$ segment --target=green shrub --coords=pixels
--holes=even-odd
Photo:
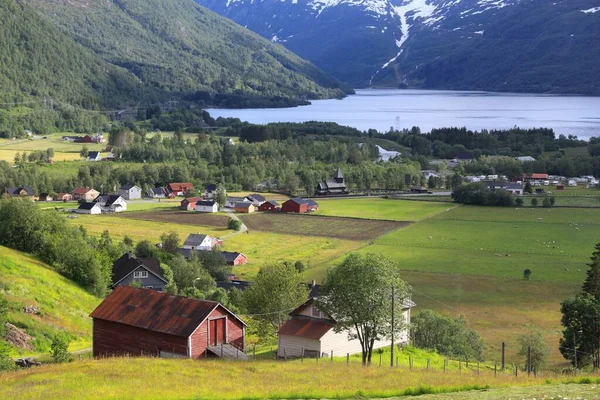
[[[58,363],[71,362],[73,358],[71,354],[68,351],[68,347],[70,340],[67,335],[61,334],[57,334],[54,338],[51,345],[51,355],[54,361]]]
[[[228,229],[235,230],[233,231],[238,231],[241,229],[242,223],[242,222],[238,220],[233,218],[229,218],[228,223]]]

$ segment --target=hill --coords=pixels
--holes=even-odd
[[[273,41],[278,42],[340,79],[357,87],[373,86],[530,92],[600,94],[600,76],[599,57],[600,14],[596,0],[557,1],[550,6],[546,0],[329,0],[232,0],[225,2],[218,0],[195,0],[200,3]]]
[[[38,14],[81,45],[91,50],[106,63],[126,70],[137,78],[145,88],[160,92],[178,100],[192,100],[223,106],[254,106],[252,98],[260,97],[275,98],[274,105],[291,105],[309,99],[338,97],[346,94],[338,81],[279,45],[273,44],[189,0],[170,2],[155,0],[121,0],[101,1],[75,0],[66,2],[49,0],[25,0]],[[147,99],[136,98],[142,104],[153,103]]]
[[[68,332],[73,340],[71,350],[85,349],[91,346],[91,336],[92,324],[88,314],[99,304],[100,300],[29,255],[4,247],[0,247],[0,291],[9,302],[9,322],[21,329],[34,338],[32,342],[33,349],[27,350],[15,348],[15,354],[26,354],[48,352],[53,336],[59,332]],[[37,306],[39,310],[39,315],[24,312],[24,306]]]

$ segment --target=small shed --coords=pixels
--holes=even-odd
[[[38,201],[45,202],[49,202],[54,201],[54,198],[47,193],[41,193],[38,198]]]
[[[247,258],[244,254],[237,252],[222,252],[221,254],[225,257],[227,264],[230,265],[234,266],[243,265],[247,263]]]
[[[127,355],[140,356],[146,355],[168,358],[204,358],[208,356],[227,357],[245,359],[245,336],[246,324],[237,316],[221,304],[216,302],[170,295],[152,290],[136,288],[129,286],[118,286],[108,296],[91,314],[93,321],[93,357],[103,357]]]
[[[73,199],[73,197],[71,194],[67,193],[58,193],[55,199],[57,201],[61,201],[65,202],[74,200]]]
[[[565,188],[563,184],[558,184],[560,185],[556,185],[556,190],[564,190],[564,188]]]
[[[235,204],[234,211],[238,213],[253,213],[257,210],[256,209],[253,203],[241,202]]]
[[[267,212],[274,212],[280,210],[280,206],[279,203],[273,200],[271,200],[265,202],[258,207],[258,211]]]

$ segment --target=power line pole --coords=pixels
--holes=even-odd
[[[395,312],[395,293],[394,286],[392,286],[391,297],[392,312],[391,317],[392,315],[391,336],[391,356],[390,361],[392,368],[394,365],[394,359],[395,353],[394,344],[394,340]]]

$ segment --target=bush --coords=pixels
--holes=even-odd
[[[10,346],[6,343],[0,339],[0,371],[8,371],[16,369],[15,364],[10,355]]]
[[[236,219],[230,217],[228,221],[228,229],[235,230],[233,231],[238,231],[241,229],[242,223],[242,222]]]
[[[495,190],[489,189],[484,183],[470,183],[458,187],[453,191],[451,196],[455,202],[462,204],[497,206],[510,206],[514,205],[514,198],[510,193],[504,190]]]
[[[62,334],[57,334],[54,338],[51,345],[51,355],[55,362],[59,363],[68,362],[72,361],[73,357],[68,351],[68,347],[70,340],[66,335]]]
[[[531,206],[533,207],[537,207],[538,205],[538,200],[536,198],[532,198],[534,199],[531,199]]]
[[[533,272],[529,269],[525,269],[523,272],[523,277],[525,280],[529,280],[532,273]]]
[[[549,197],[544,197],[542,204],[542,205],[544,208],[548,208],[551,207],[551,202]]]
[[[515,204],[519,207],[522,207],[524,203],[524,200],[522,198],[518,198],[515,200]]]

